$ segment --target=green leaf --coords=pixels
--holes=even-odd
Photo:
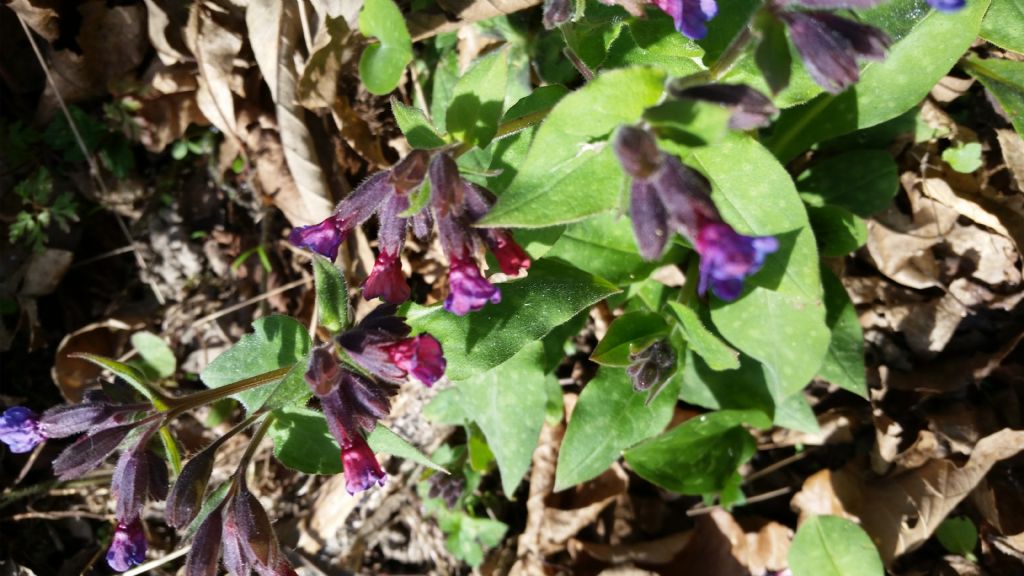
[[[186,538],[194,534],[211,513],[222,503],[227,496],[232,484],[229,480],[222,483],[205,498],[199,512],[189,525],[184,531]]]
[[[677,376],[672,378],[665,390],[647,406],[646,395],[635,391],[629,378],[623,369],[603,367],[584,388],[573,411],[559,452],[554,491],[560,491],[596,477],[618,459],[622,451],[663,430],[671,418],[681,379]]]
[[[442,530],[447,536],[445,543],[446,548],[456,557],[475,567],[482,563],[484,558],[484,549],[492,548],[502,541],[507,530],[507,525],[499,521],[486,518],[477,518],[459,511],[453,512],[442,510],[438,522]]]
[[[360,80],[372,94],[385,94],[391,92],[397,85],[405,68],[412,59],[412,42],[403,16],[397,5],[391,0],[365,0],[362,10],[359,15],[359,30],[367,38],[377,38],[378,42],[367,45],[360,58],[359,65]]]
[[[618,286],[622,286],[645,279],[659,264],[645,261],[638,252],[629,218],[611,213],[601,215],[568,225],[546,256],[567,261],[585,271],[605,279]],[[614,177],[621,178],[621,172]],[[671,260],[671,254],[664,259]]]
[[[431,422],[438,424],[457,425],[464,425],[468,418],[461,404],[461,397],[457,388],[453,387],[439,391],[435,397],[425,406],[422,413],[425,418]]]
[[[812,206],[819,207],[827,205],[839,206],[866,218],[888,207],[899,188],[898,169],[890,154],[883,150],[856,150],[828,158],[814,165],[797,179],[796,185],[804,201]]]
[[[331,261],[324,257],[314,254],[313,263],[319,323],[333,333],[343,330],[348,324],[348,289],[343,274]]]
[[[982,149],[980,143],[975,142],[972,142],[948,148],[942,152],[942,159],[954,169],[955,171],[968,174],[972,173],[983,165],[982,154]]]
[[[857,312],[848,294],[839,279],[829,270],[823,267],[822,272],[826,310],[826,322],[832,333],[829,349],[819,373],[823,379],[855,394],[867,398],[867,389],[863,335]]]
[[[822,256],[838,257],[846,255],[856,250],[865,244],[868,238],[867,226],[863,219],[844,208],[829,205],[820,207],[808,206],[807,211]]]
[[[552,375],[545,375],[543,347],[542,342],[536,341],[527,345],[513,357],[502,364],[488,371],[458,383],[458,389],[462,407],[481,429],[497,462],[505,495],[511,498],[530,465],[544,420],[547,401],[545,380],[555,380]]]
[[[407,106],[392,96],[391,101],[392,111],[395,119],[410,145],[414,148],[427,150],[440,148],[446,145],[445,141],[438,133],[436,129],[427,118],[423,111],[418,108]]]
[[[788,161],[815,143],[877,124],[898,116],[921,102],[931,89],[956,63],[977,37],[982,18],[988,6],[988,0],[979,0],[954,13],[929,12],[910,32],[893,46],[884,61],[867,63],[858,83],[840,95],[822,94],[803,105],[784,111],[773,127],[767,145],[782,161]]]
[[[766,379],[763,365],[747,356],[740,355],[739,368],[735,370],[717,371],[711,369],[705,361],[692,350],[687,349],[686,354],[686,361],[683,367],[683,385],[679,396],[685,402],[710,409],[755,410],[761,413],[768,419],[774,418],[776,410],[776,401],[773,397]]]
[[[126,382],[134,389],[158,408],[162,408],[163,404],[154,393],[145,375],[139,370],[129,365],[115,360],[92,354],[86,353],[76,353],[69,356],[83,359],[112,372]]]
[[[765,23],[765,28],[762,32],[762,39],[758,44],[754,54],[754,58],[758,68],[763,73],[765,81],[772,93],[778,93],[788,86],[792,72],[793,60],[787,39],[784,23],[774,18],[766,18]]]
[[[558,84],[537,87],[529,94],[519,100],[509,108],[502,118],[502,122],[505,123],[551,109],[564,97],[571,92],[565,87]]]
[[[603,67],[608,68],[620,68],[639,65],[655,67],[677,77],[692,74],[701,70],[698,60],[703,54],[703,49],[692,40],[679,33],[675,28],[672,18],[661,12],[649,12],[646,18],[632,18],[626,28],[618,34],[608,51]]]
[[[964,61],[967,71],[980,82],[995,97],[1009,117],[1017,133],[1024,137],[1024,62],[991,58],[986,60],[970,54]]]
[[[289,468],[308,474],[331,475],[343,472],[340,449],[328,429],[324,415],[320,412],[302,407],[287,407],[273,411],[274,420],[268,431],[268,436],[273,440],[275,457]],[[366,439],[373,453],[382,453],[394,455],[442,472],[447,472],[405,440],[379,423]]]
[[[966,556],[971,556],[978,542],[978,531],[974,524],[968,517],[949,517],[942,521],[936,530],[935,535],[944,548],[951,553]]]
[[[311,343],[305,327],[292,318],[284,316],[270,316],[256,320],[253,324],[253,333],[245,335],[231,348],[216,358],[200,375],[201,380],[210,388],[215,388],[289,366],[295,367],[278,382],[238,393],[233,396],[241,402],[249,413],[267,404],[271,408],[292,404],[302,404],[312,395],[303,378],[307,356],[310,350]]]
[[[638,122],[646,108],[658,102],[662,95],[665,76],[662,71],[638,67],[610,71],[602,74],[578,90],[560,100],[536,133],[526,158],[515,177],[481,224],[487,226],[520,227],[535,228],[576,221],[618,206],[624,187],[624,177],[609,147],[592,142],[606,137],[620,124]]]
[[[142,358],[146,367],[153,371],[157,378],[168,378],[174,375],[177,366],[175,357],[173,352],[163,339],[150,332],[143,331],[135,333],[131,337],[132,345]]]
[[[597,302],[618,291],[615,287],[600,279],[558,261],[543,259],[534,263],[526,278],[499,284],[503,300],[498,304],[489,304],[479,311],[460,317],[447,312],[440,306],[424,307],[412,304],[407,316],[408,323],[418,332],[429,332],[442,342],[447,363],[446,376],[453,381],[459,381],[487,371],[509,359],[527,344],[540,339],[549,332]]]
[[[667,335],[668,331],[668,325],[660,315],[648,312],[635,311],[626,313],[614,320],[608,328],[607,332],[591,355],[591,360],[601,365],[624,367],[630,364],[630,354],[640,351],[655,341]]]
[[[803,392],[798,392],[777,403],[773,426],[787,428],[809,434],[816,435],[820,433],[820,427],[813,410]]]
[[[694,417],[669,431],[626,451],[625,456],[626,461],[634,471],[642,477],[669,490],[682,494],[708,494],[720,491],[741,465],[752,457],[756,449],[756,443],[752,436],[743,428],[742,424],[754,424],[764,427],[771,425],[760,412],[720,411]]]
[[[764,268],[746,281],[744,291],[737,301],[726,303],[712,297],[711,319],[718,331],[732,346],[763,363],[773,397],[778,399],[790,396],[808,383],[820,367],[829,343],[815,241],[802,203],[787,172],[760,144],[747,136],[737,135],[725,139],[721,144],[694,150],[693,158],[713,183],[713,197],[725,220],[743,234],[760,236],[775,235],[780,243],[779,251],[768,256]],[[742,159],[742,165],[737,167],[737,159]]]
[[[446,113],[446,128],[452,136],[466,144],[486,147],[494,136],[502,113],[508,78],[508,50],[498,50],[476,61],[458,81],[453,88],[452,99]]]
[[[682,335],[686,341],[690,350],[702,357],[709,367],[714,371],[733,370],[740,367],[739,356],[737,352],[731,348],[703,324],[694,310],[678,302],[669,302],[670,310],[677,321]]]
[[[983,38],[1000,47],[1024,55],[1024,0],[992,0],[991,5],[982,23],[980,34]]]
[[[848,520],[834,516],[813,516],[801,524],[794,538],[788,554],[788,559],[793,576],[883,576],[885,572],[878,552],[868,535],[856,524]]]
[[[433,83],[430,101],[430,108],[431,116],[439,132],[446,133],[445,118],[445,113],[452,98],[452,93],[458,78],[459,69],[458,56],[455,50],[449,48],[444,50],[439,58],[432,77]]]

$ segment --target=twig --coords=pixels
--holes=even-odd
[[[125,246],[89,258],[75,263],[71,265],[71,268],[77,268],[112,257],[126,253],[133,252],[136,248],[133,246]]]
[[[772,499],[792,492],[792,487],[784,487],[779,489],[749,497],[743,504],[747,505]],[[711,513],[713,510],[721,508],[720,504],[712,506],[701,506],[686,511],[687,516],[691,517]]]
[[[43,450],[46,444],[44,441],[35,448],[17,476],[11,487],[13,488],[22,482],[33,466],[42,450]]]
[[[56,84],[49,68],[28,26],[20,14],[17,14],[18,19],[38,61],[65,117],[76,141],[89,167],[90,172],[105,197],[111,196],[94,157],[90,153],[76,125]],[[145,276],[146,283],[150,285],[156,299],[162,307],[166,302],[153,280],[148,266],[138,250],[128,229],[120,215],[115,212],[114,216],[122,232],[131,245],[137,264]]]
[[[191,549],[191,545],[187,545],[160,558],[139,565],[125,572],[121,573],[121,576],[136,576],[143,574],[170,562],[188,553]]]
[[[307,278],[294,281],[237,304],[231,306],[205,316],[198,319],[193,323],[193,327],[201,325],[262,301],[266,299],[295,288],[301,285],[310,283],[312,280]]]
[[[751,482],[757,479],[803,459],[807,456],[810,450],[803,450],[771,464],[762,469],[753,472],[744,479],[744,484]]]

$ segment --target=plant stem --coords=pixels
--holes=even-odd
[[[166,411],[166,420],[170,420],[189,410],[205,405],[240,392],[261,386],[283,378],[295,365],[291,365],[241,380],[216,388],[201,391],[182,397],[173,399],[170,410]]]
[[[708,71],[711,81],[717,82],[726,74],[730,71],[748,46],[755,39],[749,21],[736,36],[714,64],[710,67]]]
[[[545,119],[552,109],[548,108],[543,110],[536,111],[514,119],[502,124],[498,126],[495,136],[492,140],[498,140],[508,137],[539,123]],[[463,143],[457,146],[452,154],[456,158],[471,150],[474,146],[470,144]]]
[[[242,457],[238,467],[237,474],[244,476],[245,470],[263,438],[266,434],[274,420],[273,414],[267,414],[260,426],[254,433],[246,450]]]

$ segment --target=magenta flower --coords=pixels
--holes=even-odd
[[[717,5],[715,0],[653,0],[654,5],[673,18],[677,30],[692,39],[702,39],[707,33],[706,25],[717,13]]]
[[[488,302],[497,304],[502,299],[499,289],[485,279],[481,274],[478,265],[473,261],[454,258],[450,262],[449,279],[449,294],[444,303],[444,308],[450,312],[459,316],[482,309]]]
[[[653,261],[661,257],[671,232],[677,232],[687,238],[700,257],[700,279],[697,290],[702,296],[710,288],[719,298],[729,301],[737,299],[742,291],[743,281],[763,266],[766,255],[778,250],[778,241],[772,237],[750,237],[737,234],[721,217],[710,197],[710,185],[702,175],[684,165],[676,158],[658,151],[653,136],[638,128],[626,126],[619,129],[613,140],[614,149],[625,171],[632,177],[631,192],[631,215],[638,248],[645,259]]]
[[[311,250],[332,260],[336,259],[339,247],[347,235],[350,229],[340,217],[333,215],[322,222],[312,225],[295,227],[289,235],[289,242],[293,245]]]
[[[415,337],[407,337],[412,332],[404,320],[394,315],[396,308],[392,304],[379,307],[369,314],[355,327],[338,336],[338,341],[349,357],[373,375],[393,383],[401,383],[410,375],[429,387],[443,377],[446,365],[441,344],[431,334],[422,334]]]
[[[507,231],[496,229],[486,231],[485,240],[496,259],[502,272],[511,276],[515,276],[530,268],[531,260],[522,248],[518,245]]]
[[[422,334],[415,337],[400,340],[386,347],[386,351],[394,365],[429,387],[439,380],[444,376],[446,363],[440,342],[429,334]]]
[[[6,409],[0,417],[0,442],[7,444],[13,453],[24,453],[29,452],[46,439],[47,437],[40,428],[39,416],[33,411],[20,405]]]
[[[386,483],[386,476],[382,470],[375,456],[362,436],[357,434],[351,438],[350,443],[346,446],[342,446],[342,461],[346,483],[346,490],[352,495],[370,488],[375,484],[382,486]]]
[[[145,561],[147,543],[140,519],[136,519],[128,523],[118,523],[111,544],[106,556],[107,563],[115,571],[123,572]]]
[[[380,298],[389,304],[399,304],[409,299],[411,293],[402,271],[401,263],[397,254],[389,254],[382,250],[375,262],[372,270],[363,287],[363,296],[367,299]]]

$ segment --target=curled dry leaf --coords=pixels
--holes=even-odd
[[[51,43],[57,40],[60,35],[58,9],[61,3],[57,0],[11,0],[5,5],[12,10],[34,31],[46,40]]]
[[[547,508],[544,512],[541,533],[541,552],[546,555],[555,553],[564,549],[568,541],[586,527],[594,523],[606,508],[628,489],[629,481],[628,476],[619,463],[615,463],[600,476],[577,487],[570,499],[570,508]]]
[[[659,539],[623,544],[602,544],[586,542],[573,538],[568,542],[568,552],[574,559],[584,553],[594,559],[613,566],[625,564],[660,565],[668,564],[688,545],[693,536],[693,530],[670,535]]]
[[[274,102],[284,158],[298,191],[301,205],[285,211],[293,225],[306,225],[321,221],[330,214],[333,204],[318,157],[315,144],[303,118],[304,112],[298,101],[299,80],[296,65],[298,55],[296,43],[300,40],[300,24],[297,3],[272,0],[252,0],[247,7],[245,18],[251,47]]]
[[[161,69],[153,74],[149,87],[141,92],[137,101],[139,109],[133,117],[139,128],[139,140],[149,150],[156,153],[160,152],[173,142],[181,138],[190,124],[204,125],[210,124],[200,109],[197,99],[197,91],[198,85],[194,66],[186,64]]]
[[[168,66],[195,61],[186,44],[183,33],[187,26],[189,15],[189,4],[175,0],[144,0],[147,13],[147,28],[150,42],[155,49],[160,60],[164,65]]]
[[[80,401],[85,390],[102,373],[102,369],[93,363],[77,358],[70,358],[69,355],[85,353],[108,357],[117,357],[119,345],[129,338],[127,331],[131,329],[130,324],[114,319],[104,321],[87,325],[65,336],[58,346],[51,372],[51,376],[65,400],[70,403],[76,403]]]
[[[997,128],[995,131],[1006,167],[1010,172],[1017,186],[1018,191],[1024,192],[1024,139],[1012,129],[1004,128]]]
[[[214,0],[202,0],[193,2],[185,34],[185,39],[197,62],[198,72],[197,104],[208,120],[228,137],[237,137],[238,131],[234,93],[242,94],[241,77],[234,73],[235,59],[243,47],[244,15],[241,10],[227,2],[221,3]]]
[[[790,505],[793,510],[798,513],[798,525],[803,523],[807,519],[814,516],[828,515],[842,517],[853,521],[857,521],[856,517],[847,512],[832,486],[832,472],[826,468],[811,475],[805,480],[800,491],[795,494],[791,500]]]
[[[1024,431],[1004,429],[980,440],[966,463],[960,466],[948,459],[933,460],[920,467],[880,479],[874,477],[852,465],[831,475],[831,486],[843,509],[856,516],[878,547],[884,562],[889,564],[900,555],[913,550],[929,538],[944,519],[982,480],[994,464],[1018,454],[1024,447]]]

